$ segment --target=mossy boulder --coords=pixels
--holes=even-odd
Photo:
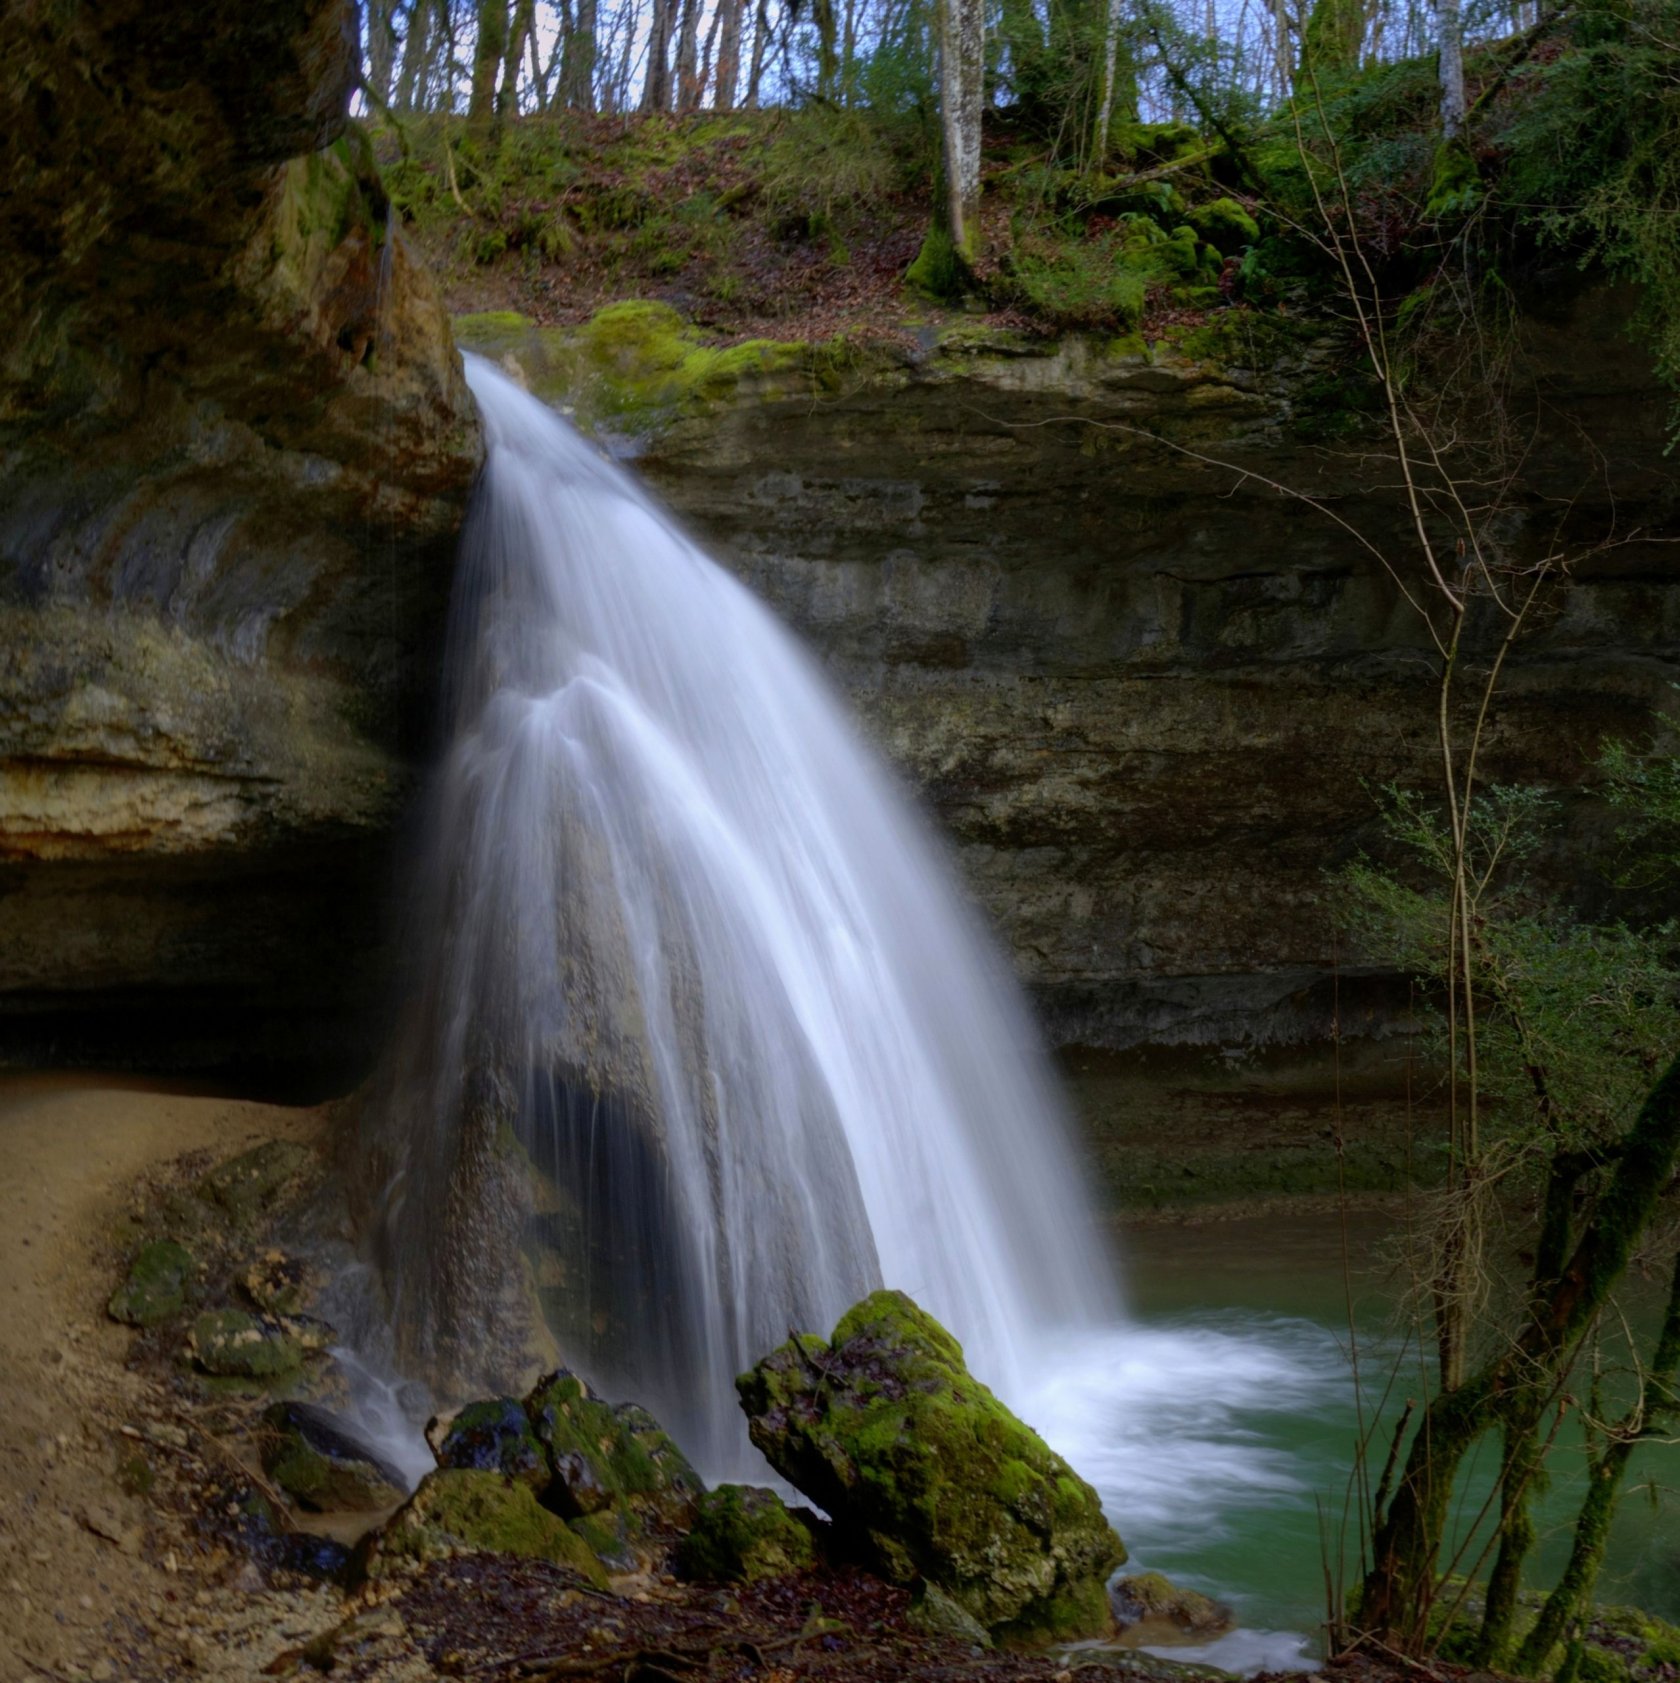
[[[206,1310],[195,1318],[189,1333],[189,1349],[194,1364],[210,1376],[268,1382],[291,1375],[304,1364],[306,1341],[278,1320],[235,1309]]]
[[[810,1527],[786,1506],[777,1492],[761,1487],[725,1484],[702,1496],[698,1504],[694,1523],[677,1556],[680,1569],[688,1577],[710,1582],[750,1582],[761,1578],[783,1576],[808,1569],[815,1563],[816,1552]]]
[[[595,1587],[605,1587],[606,1575],[589,1544],[556,1515],[540,1505],[529,1485],[494,1472],[449,1468],[428,1475],[408,1501],[371,1540],[363,1557],[368,1576],[378,1577],[409,1564],[418,1564],[461,1551],[482,1551],[551,1561],[570,1568]]]
[[[550,1477],[544,1500],[567,1518],[581,1519],[623,1504],[640,1522],[679,1525],[689,1518],[704,1485],[675,1444],[647,1411],[634,1405],[613,1406],[598,1398],[580,1376],[561,1368],[538,1382],[523,1404],[535,1438],[544,1452]]]
[[[809,1334],[789,1341],[736,1381],[753,1441],[777,1470],[830,1515],[841,1544],[892,1581],[935,1585],[993,1634],[1007,1640],[1036,1641],[1103,1635],[1112,1627],[1104,1580],[1127,1555],[1091,1487],[966,1370],[958,1341],[901,1292],[877,1291],[845,1314],[828,1343]]]
[[[1199,237],[1223,256],[1233,256],[1259,241],[1259,226],[1254,217],[1237,201],[1228,197],[1222,197],[1194,207],[1187,212],[1186,221]]]
[[[1207,1640],[1229,1629],[1233,1621],[1231,1610],[1204,1594],[1177,1585],[1161,1573],[1153,1572],[1132,1575],[1116,1580],[1108,1592],[1118,1625],[1141,1641],[1166,1642]]]
[[[530,1485],[539,1494],[548,1488],[552,1472],[543,1443],[539,1441],[520,1399],[500,1398],[466,1404],[451,1420],[437,1449],[439,1465],[446,1468],[497,1472]]]
[[[217,1166],[201,1178],[196,1187],[199,1196],[219,1209],[236,1227],[248,1227],[279,1202],[285,1193],[297,1183],[314,1161],[313,1153],[304,1145],[287,1140],[270,1140]]]
[[[328,1410],[307,1403],[281,1402],[265,1412],[260,1440],[263,1467],[273,1481],[300,1505],[318,1511],[367,1512],[393,1506],[402,1501],[406,1486],[401,1474],[343,1428]]]
[[[145,1243],[135,1257],[124,1280],[109,1300],[108,1311],[113,1318],[130,1326],[149,1327],[160,1325],[183,1311],[197,1275],[197,1263],[190,1249],[170,1239]]]

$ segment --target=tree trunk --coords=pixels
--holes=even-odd
[[[1104,39],[1103,76],[1097,116],[1092,139],[1091,168],[1101,170],[1106,162],[1118,89],[1125,120],[1135,122],[1137,118],[1137,88],[1135,71],[1128,52],[1122,65],[1121,58],[1121,37],[1124,19],[1124,0],[1109,0]]]
[[[1591,1603],[1621,1483],[1634,1449],[1641,1440],[1658,1430],[1661,1422],[1680,1411],[1680,1395],[1674,1383],[1680,1368],[1680,1256],[1677,1252],[1662,1329],[1635,1408],[1617,1427],[1602,1455],[1590,1466],[1588,1491],[1579,1509],[1569,1561],[1516,1655],[1514,1665],[1521,1675],[1538,1676],[1549,1667],[1552,1655],[1572,1624]]]
[[[1366,25],[1365,0],[1314,0],[1304,24],[1297,82],[1308,76],[1344,76],[1358,70]]]
[[[1383,1646],[1407,1651],[1422,1644],[1454,1479],[1466,1454],[1483,1432],[1503,1420],[1519,1421],[1534,1396],[1547,1394],[1565,1373],[1584,1334],[1616,1285],[1680,1158],[1680,1059],[1676,1059],[1649,1093],[1622,1144],[1613,1173],[1590,1222],[1548,1290],[1538,1291],[1523,1329],[1507,1350],[1459,1387],[1434,1397],[1412,1441],[1404,1471],[1386,1515],[1375,1515],[1371,1570],[1366,1577],[1360,1611],[1363,1631]]]
[[[1466,99],[1462,53],[1462,23],[1461,0],[1437,0],[1439,23],[1439,78],[1441,94],[1442,141],[1451,142],[1459,137],[1466,114]]]
[[[505,71],[496,106],[498,118],[518,115],[518,83],[521,63],[527,44],[535,35],[535,0],[516,0],[511,36],[505,55]]]
[[[714,106],[721,111],[733,110],[740,74],[741,23],[746,0],[720,0],[719,11],[721,22],[714,80]]]
[[[393,102],[395,109],[405,112],[414,111],[424,95],[425,67],[428,56],[432,23],[432,0],[417,0],[410,15],[399,76]]]
[[[682,0],[677,46],[676,110],[684,115],[695,110],[699,102],[699,75],[698,71],[700,0]]]
[[[564,28],[556,49],[560,56],[560,68],[554,98],[562,107],[585,111],[594,109],[593,87],[598,53],[596,0],[576,0],[575,8],[567,8]]]
[[[707,91],[712,82],[724,13],[728,9],[727,0],[721,0],[714,10],[701,55],[697,86],[696,107],[704,105]],[[714,98],[713,109],[719,108]]]
[[[678,0],[652,0],[649,15],[649,35],[644,83],[640,105],[642,112],[661,112],[670,110],[672,88],[669,61],[674,13]]]
[[[477,29],[468,113],[469,122],[488,122],[495,113],[497,82],[508,40],[508,15],[507,0],[479,0],[477,11]]]
[[[940,70],[946,230],[956,257],[971,268],[979,256],[979,217],[985,9],[983,0],[941,0]]]
[[[746,108],[755,109],[759,106],[761,82],[770,31],[768,16],[768,0],[757,0],[755,15],[755,24],[746,98],[744,102]]]
[[[389,107],[396,56],[395,16],[389,0],[374,0],[365,8],[367,80],[369,90],[379,106]]]

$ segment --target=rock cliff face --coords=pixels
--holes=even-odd
[[[163,7],[132,0],[79,8],[26,0],[0,22],[7,77],[0,98],[0,313],[12,325],[0,370],[0,1056],[139,1056],[149,1063],[205,1064],[236,1056],[286,1067],[320,1066],[357,1041],[364,1004],[377,997],[392,827],[429,719],[453,543],[481,446],[448,323],[429,280],[403,249],[365,142],[345,118],[356,73],[353,8],[343,0]]]
[[[1374,788],[1391,779],[1426,782],[1435,754],[1433,666],[1423,629],[1384,570],[1337,518],[1386,546],[1405,525],[1394,474],[1337,408],[1353,351],[1329,339],[1248,358],[1239,332],[1177,350],[948,340],[900,368],[795,398],[755,396],[678,422],[650,446],[641,466],[656,488],[810,639],[954,840],[963,871],[1008,942],[1058,1041],[1098,1045],[1315,1038],[1328,1029],[1335,947],[1321,876],[1373,834]],[[1615,537],[1674,533],[1676,478],[1662,453],[1665,400],[1622,331],[1626,300],[1598,293],[1527,330],[1543,407],[1503,542],[1516,558]],[[1512,661],[1490,727],[1487,774],[1578,787],[1603,733],[1639,734],[1680,672],[1680,571],[1669,548],[1631,540],[1590,561]],[[1340,987],[1346,1031],[1380,1030],[1394,996],[1390,983],[1343,959]],[[1585,879],[1605,821],[1584,799],[1570,802],[1559,864]],[[1274,489],[1279,484],[1322,498],[1336,519]]]

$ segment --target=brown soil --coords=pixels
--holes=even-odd
[[[118,1275],[133,1192],[146,1170],[188,1152],[233,1153],[263,1138],[309,1136],[320,1128],[320,1115],[113,1080],[11,1076],[0,1078],[0,1158],[7,1166],[0,1212],[0,1583],[7,1617],[0,1653],[0,1679],[144,1679],[192,1670],[222,1679],[251,1675],[282,1645],[284,1629],[324,1622],[323,1592],[277,1593],[224,1552],[210,1551],[166,1495],[192,1474],[193,1440],[169,1419],[176,1405],[163,1386],[128,1367],[134,1334],[110,1321],[104,1309]]]

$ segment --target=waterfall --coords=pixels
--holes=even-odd
[[[468,377],[484,421],[488,457],[463,536],[446,656],[446,755],[432,787],[407,971],[412,993],[367,1136],[384,1190],[377,1241],[410,1359],[459,1389],[491,1383],[519,1354],[519,1303],[540,1300],[563,1357],[609,1390],[648,1403],[705,1465],[739,1465],[746,1445],[731,1380],[794,1329],[826,1332],[850,1303],[880,1283],[906,1289],[960,1336],[975,1372],[1009,1397],[1028,1379],[1038,1339],[1116,1318],[1110,1262],[1078,1186],[1059,1097],[1012,979],[962,900],[946,858],[807,655],[752,593],[704,555],[626,474],[482,360],[468,358]]]

